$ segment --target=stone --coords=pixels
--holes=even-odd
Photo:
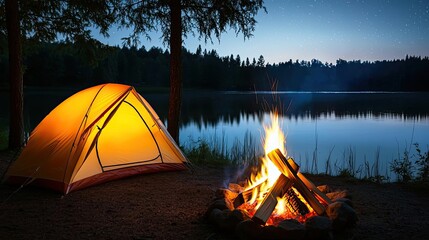
[[[328,217],[320,216],[314,216],[307,219],[304,225],[307,232],[306,239],[325,240],[330,240],[333,238],[331,230],[332,230],[332,222]]]
[[[236,210],[231,211],[230,215],[228,217],[229,221],[238,222],[239,220],[239,222],[250,219],[250,217],[246,211],[244,210],[238,209],[234,209]],[[238,224],[237,222],[236,225]]]
[[[262,227],[258,235],[258,239],[263,240],[285,240],[292,239],[288,235],[286,230],[282,228],[270,225],[268,226]]]
[[[352,199],[352,197],[350,193],[346,190],[341,190],[343,191],[338,191],[334,192],[326,193],[326,196],[332,200],[332,201],[336,201],[338,199],[343,198]]]
[[[321,192],[326,194],[327,193],[331,192],[332,191],[330,187],[327,185],[319,185],[321,186],[317,186],[317,187]]]
[[[258,239],[258,235],[260,232],[262,228],[259,224],[255,223],[254,221],[249,219],[241,222],[236,226],[235,233],[239,238],[239,239],[246,240]]]
[[[233,232],[238,224],[243,221],[249,219],[249,217],[244,211],[240,210],[235,210],[231,211],[227,209],[223,210],[215,209],[214,208],[209,217],[210,222],[217,226],[220,230],[227,232]]]
[[[222,210],[216,208],[214,209],[213,209],[209,212],[208,217],[209,222],[213,224],[217,225],[218,219],[222,218],[223,212]]]
[[[288,231],[299,230],[305,230],[305,226],[301,223],[295,219],[288,219],[281,221],[278,225],[278,226],[283,228]]]
[[[338,201],[331,204],[326,208],[326,213],[329,218],[332,222],[332,226],[334,231],[341,231],[347,228],[349,228],[354,227],[356,223],[358,220],[357,215],[353,208],[347,204],[343,202]]]
[[[229,200],[225,198],[220,198],[222,199],[217,199],[212,202],[209,207],[210,210],[216,208],[222,210],[227,209],[232,210],[234,209],[233,204]]]
[[[338,198],[340,199],[336,199],[335,202],[341,202],[345,203],[351,207],[353,208],[353,203],[350,199],[346,198]]]
[[[282,228],[286,230],[286,235],[289,237],[287,238],[293,240],[304,239],[306,235],[306,233],[305,226],[301,223],[298,221],[294,219],[288,219],[280,222],[278,225],[279,228]]]

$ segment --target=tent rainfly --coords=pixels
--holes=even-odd
[[[164,171],[185,170],[187,160],[170,135],[156,113],[146,100],[131,86],[110,83],[96,86],[80,91],[67,99],[50,112],[31,133],[28,143],[18,158],[10,167],[6,174],[6,182],[21,184],[30,183],[56,190],[65,194],[79,189],[120,178],[138,174]]]

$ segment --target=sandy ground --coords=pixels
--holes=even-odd
[[[204,221],[203,216],[216,189],[233,180],[234,170],[222,168],[196,167],[194,171],[169,172],[137,176],[107,183],[71,193],[65,196],[51,191],[27,186],[21,189],[14,186],[0,184],[0,239],[214,239],[234,239],[234,235],[222,233]],[[409,186],[391,183],[387,184],[379,184],[331,177],[306,175],[316,184],[327,184],[335,189],[349,190],[352,195],[354,206],[359,218],[355,231],[354,239],[429,239],[429,194],[409,189]],[[3,152],[0,156],[0,175],[4,171],[14,154]]]

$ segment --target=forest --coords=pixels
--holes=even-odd
[[[429,91],[429,57],[407,56],[403,59],[376,61],[372,62],[357,60],[349,61],[338,59],[335,64],[322,62],[316,59],[309,61],[291,60],[274,64],[266,63],[262,55],[252,59],[241,59],[240,55],[221,56],[214,50],[203,50],[200,45],[194,52],[184,48],[182,52],[182,63],[183,85],[186,89],[228,90],[239,91],[267,91],[271,90],[286,91]],[[164,88],[169,86],[169,52],[160,48],[145,48],[110,46],[99,44],[84,46],[76,46],[72,44],[58,42],[32,45],[24,50],[24,85],[42,87],[85,87],[107,82],[122,83],[144,88]],[[4,47],[0,47],[0,86],[4,88],[8,87],[7,74],[8,55]]]

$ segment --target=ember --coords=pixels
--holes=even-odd
[[[357,220],[354,210],[347,203],[351,201],[343,199],[334,202],[301,173],[299,171],[299,167],[292,158],[286,158],[287,152],[285,148],[285,137],[280,128],[277,114],[271,114],[272,125],[264,128],[266,134],[264,144],[265,155],[262,159],[258,171],[251,175],[244,184],[229,184],[229,189],[218,189],[217,198],[208,210],[209,220],[224,230],[235,230],[240,237],[246,239],[264,235],[265,239],[274,238],[278,239],[309,238],[323,238],[330,235],[332,230],[340,230],[354,226]],[[226,226],[228,222],[234,224]]]

